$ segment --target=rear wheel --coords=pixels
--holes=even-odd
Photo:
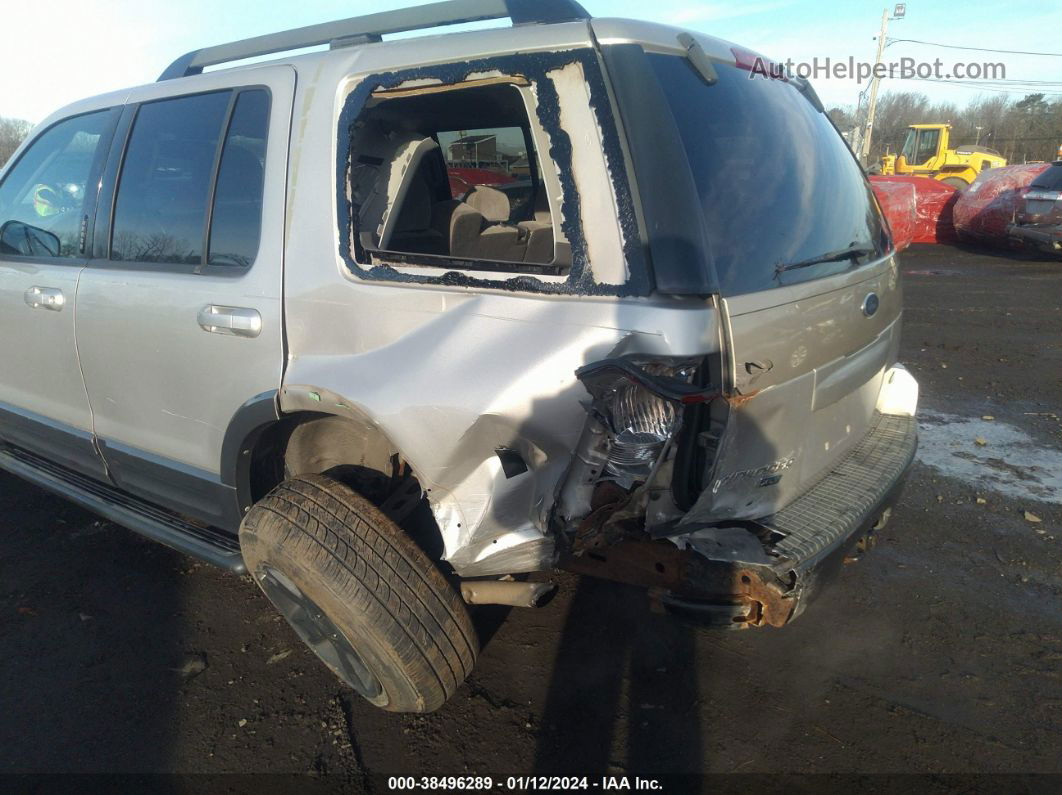
[[[373,704],[394,712],[427,712],[437,709],[452,695],[470,672],[478,650],[467,606],[426,554],[396,525],[367,500],[339,482],[318,474],[288,479],[250,509],[240,528],[240,542],[248,572],[301,638],[335,674]]]
[[[938,181],[951,186],[961,191],[968,187],[969,183],[962,179],[957,177],[949,177]]]

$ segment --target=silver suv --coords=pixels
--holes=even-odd
[[[699,624],[737,628],[784,625],[800,613],[843,559],[866,546],[898,492],[915,450],[917,383],[896,363],[901,313],[899,273],[890,235],[861,171],[806,81],[784,77],[755,54],[719,40],[659,24],[590,17],[571,0],[451,0],[197,50],[175,61],[156,83],[78,102],[45,120],[0,176],[0,466],[155,540],[237,572],[247,572],[324,662],[372,703],[397,712],[439,708],[468,674],[479,649],[468,604],[537,605],[552,587],[539,573],[558,568],[644,587],[658,608]],[[513,27],[384,40],[385,35],[504,16]],[[203,68],[324,43],[329,50],[204,72]]]

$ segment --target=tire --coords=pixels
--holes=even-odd
[[[957,177],[950,177],[938,181],[942,183],[956,188],[957,190],[962,191],[969,187],[969,183],[962,179]]]
[[[248,511],[239,530],[240,542],[247,569],[261,589],[318,657],[341,679],[375,705],[392,712],[432,712],[444,704],[470,673],[479,647],[465,603],[432,561],[405,533],[371,503],[341,483],[320,475],[294,477],[282,483]]]

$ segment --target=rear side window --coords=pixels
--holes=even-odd
[[[887,243],[877,205],[853,156],[829,121],[791,83],[750,76],[750,72],[725,64],[715,64],[719,81],[708,86],[683,57],[649,53],[648,58],[654,68],[682,137],[710,238],[711,254],[724,295],[742,294],[826,277],[884,255]]]
[[[87,202],[91,200],[89,189],[93,172],[98,172],[102,155],[100,142],[112,119],[110,111],[101,111],[64,120],[52,126],[37,138],[9,170],[0,188],[0,254],[54,257],[77,257],[80,253],[80,231]]]
[[[350,187],[361,245],[368,255],[411,265],[520,272],[531,263],[531,272],[558,275],[567,267],[569,254],[562,245],[562,261],[557,261],[556,227],[539,167],[527,111],[519,86],[527,81],[522,79],[474,86],[442,85],[428,92],[421,88],[374,92],[357,122],[351,140],[352,171]]]
[[[110,258],[116,261],[159,264],[248,266],[254,259],[259,241],[269,94],[264,89],[242,90],[234,100],[231,90],[144,103],[138,110],[125,153],[115,206]]]

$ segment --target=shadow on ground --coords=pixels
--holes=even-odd
[[[649,613],[645,592],[583,577],[578,582],[563,629],[541,719],[542,729],[534,760],[535,774],[601,774],[627,768],[648,774],[667,771],[699,771],[702,766],[698,702],[697,661],[692,629],[671,619]]]
[[[5,525],[0,548],[0,660],[0,771],[156,771],[166,766],[177,725],[177,698],[182,682],[194,674],[202,657],[182,648],[178,622],[181,566],[188,564],[175,553],[156,547],[63,501],[7,475],[0,475],[0,511]]]

